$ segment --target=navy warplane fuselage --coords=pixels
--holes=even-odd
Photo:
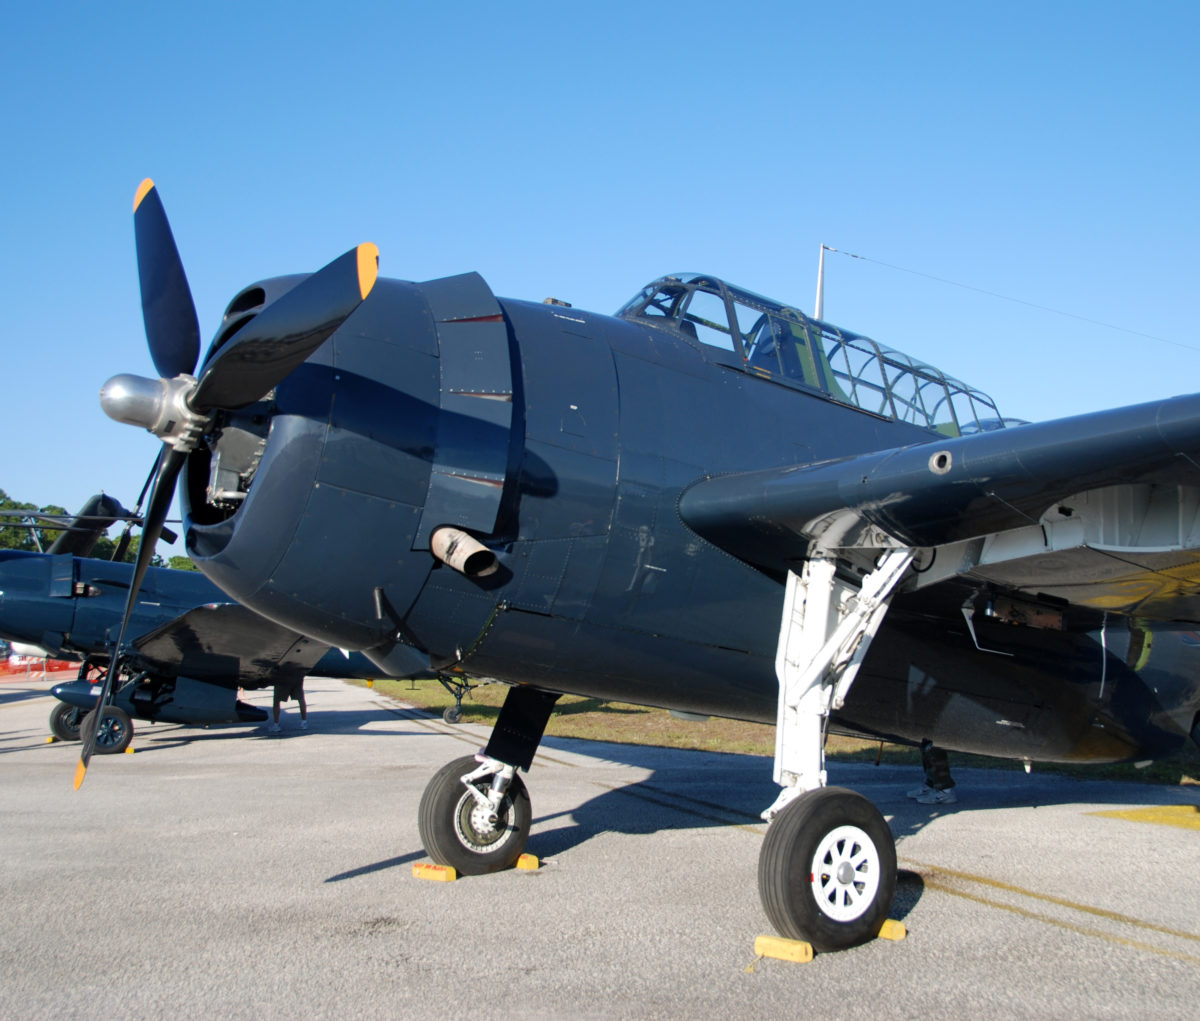
[[[109,415],[153,430],[169,451],[154,488],[169,494],[181,472],[187,550],[204,573],[245,606],[324,644],[360,650],[383,671],[399,675],[454,665],[513,684],[485,753],[450,763],[432,779],[418,812],[422,838],[434,859],[471,873],[509,866],[523,849],[532,812],[518,770],[529,768],[556,698],[566,692],[777,724],[776,801],[758,869],[763,906],[778,929],[828,950],[877,933],[895,889],[895,846],[879,811],[855,793],[826,787],[822,746],[828,728],[1029,760],[1113,761],[1163,755],[1196,734],[1200,676],[1186,633],[1200,621],[1200,398],[1190,397],[1037,425],[1004,423],[991,400],[931,367],[710,276],[668,276],[646,287],[614,316],[496,297],[476,273],[418,284],[376,278],[361,247],[312,276],[263,280],[234,297],[196,380],[188,315],[157,315],[164,292],[177,309],[192,309],[169,230],[155,192],[135,213],[148,335],[161,380],[116,376],[101,395]]]

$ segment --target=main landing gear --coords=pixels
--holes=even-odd
[[[80,725],[87,711],[63,702],[58,702],[51,711],[49,719],[49,727],[54,737],[63,742],[71,742],[80,740]]]
[[[824,741],[830,712],[840,709],[899,582],[913,560],[913,549],[889,549],[858,582],[839,579],[834,558],[815,554],[800,575],[789,574],[776,663],[780,692],[776,735],[775,780],[783,786],[777,801],[762,815],[770,822],[758,862],[759,893],[768,918],[783,936],[808,941],[818,952],[845,949],[877,936],[891,907],[896,883],[896,848],[888,823],[869,800],[850,790],[825,786]],[[529,798],[517,769],[528,770],[558,696],[523,687],[511,687],[488,744],[482,753],[453,761],[436,774],[424,792],[418,813],[421,842],[434,861],[471,876],[514,866],[526,845],[532,816]]]
[[[96,754],[116,754],[124,752],[131,742],[134,730],[132,720],[126,711],[118,706],[110,704],[101,709],[94,709],[85,716],[80,725],[83,733],[88,733],[94,724],[94,717],[97,712],[101,713],[99,724],[96,730],[95,749]]]
[[[780,691],[776,734],[775,779],[783,788],[776,802],[763,814],[770,824],[760,853],[758,876],[760,898],[768,918],[783,936],[807,941],[818,951],[839,950],[876,937],[892,904],[896,880],[895,842],[887,822],[871,802],[851,790],[825,786],[824,745],[829,714],[842,706],[869,645],[885,616],[892,593],[914,558],[912,549],[893,549],[883,553],[875,567],[858,584],[838,578],[835,558],[818,554],[807,560],[802,574],[789,573],[776,662]]]
[[[454,867],[460,874],[474,875],[503,870],[513,865],[523,851],[528,838],[532,815],[530,801],[523,782],[513,768],[481,754],[457,759],[440,769],[426,788],[419,807],[419,830],[425,849],[436,862]]]
[[[887,823],[872,803],[853,791],[833,786],[808,791],[793,800],[771,821],[760,853],[758,879],[761,901],[769,920],[782,936],[809,942],[818,951],[832,951],[856,945],[876,936],[887,917],[894,896],[896,880],[895,844]]]
[[[486,749],[478,755],[460,758],[443,767],[432,779],[421,798],[418,815],[419,832],[424,848],[436,863],[454,867],[462,875],[479,875],[512,867],[525,849],[532,817],[529,797],[517,769],[529,769],[558,695],[516,686],[509,691]]]
[[[82,687],[87,699],[94,707],[89,710],[62,701],[51,712],[50,727],[53,734],[61,740],[78,740],[95,730],[94,753],[99,754],[120,754],[130,746],[134,732],[134,727],[130,713],[115,702],[123,691],[132,692],[148,675],[143,671],[118,682],[111,693],[109,702],[102,707],[95,704],[96,685],[102,680],[102,671],[109,668],[89,658],[81,667],[76,684],[61,686],[68,689]],[[81,692],[73,691],[71,697],[78,698]],[[132,706],[132,702],[127,700],[125,704]],[[97,713],[100,721],[96,726]]]
[[[97,736],[96,754],[108,754],[124,751],[131,740],[134,728],[126,710],[110,706],[117,711],[112,715],[106,713],[101,729]],[[89,709],[60,700],[49,715],[49,728],[54,737],[63,742],[72,742],[81,740],[81,727],[88,726]],[[77,682],[90,682],[95,693],[98,667],[89,659],[80,667]],[[94,695],[89,696],[89,703],[94,705]]]

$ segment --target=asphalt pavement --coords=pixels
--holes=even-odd
[[[131,754],[95,757],[81,791],[71,789],[79,745],[46,742],[51,700],[43,685],[17,677],[0,684],[0,1017],[27,1017],[432,1018],[879,1017],[1195,1018],[1200,989],[1200,788],[1076,781],[1035,774],[956,769],[958,804],[920,807],[903,795],[921,779],[914,769],[831,764],[831,782],[859,790],[880,806],[897,836],[901,872],[893,915],[909,929],[904,942],[881,941],[800,964],[754,957],[754,937],[769,932],[754,879],[764,826],[757,814],[775,798],[769,759],[548,739],[527,778],[535,817],[529,847],[542,867],[444,883],[414,878],[412,865],[427,860],[417,835],[416,810],[425,783],[441,765],[484,744],[486,729],[445,724],[363,688],[310,678],[310,730],[289,707],[280,737],[252,727],[197,728],[138,725]]]

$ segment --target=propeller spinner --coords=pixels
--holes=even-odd
[[[162,202],[153,181],[147,178],[138,188],[133,209],[142,307],[148,343],[158,379],[120,373],[101,388],[101,407],[114,420],[143,427],[158,436],[165,445],[156,464],[140,547],[119,633],[93,718],[94,726],[84,739],[74,787],[81,786],[95,745],[96,732],[119,670],[126,629],[173,497],[178,475],[190,452],[196,449],[216,411],[241,409],[259,401],[311,355],[367,297],[378,276],[378,248],[370,243],[362,244],[340,256],[262,310],[208,357],[194,376],[199,350],[199,331],[194,302]]]

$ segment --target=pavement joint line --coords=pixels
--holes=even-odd
[[[1085,927],[1079,927],[1028,911],[964,892],[943,881],[938,880],[939,876],[988,887],[1068,909],[1116,923],[1131,926],[1174,938],[1200,943],[1200,935],[1160,925],[1120,913],[1023,888],[1000,880],[909,859],[901,859],[900,864],[921,870],[922,879],[929,887],[1037,918],[1084,932]],[[1185,955],[1187,959],[1200,963],[1200,958]],[[1120,942],[1126,942],[1118,937],[1111,937]]]

